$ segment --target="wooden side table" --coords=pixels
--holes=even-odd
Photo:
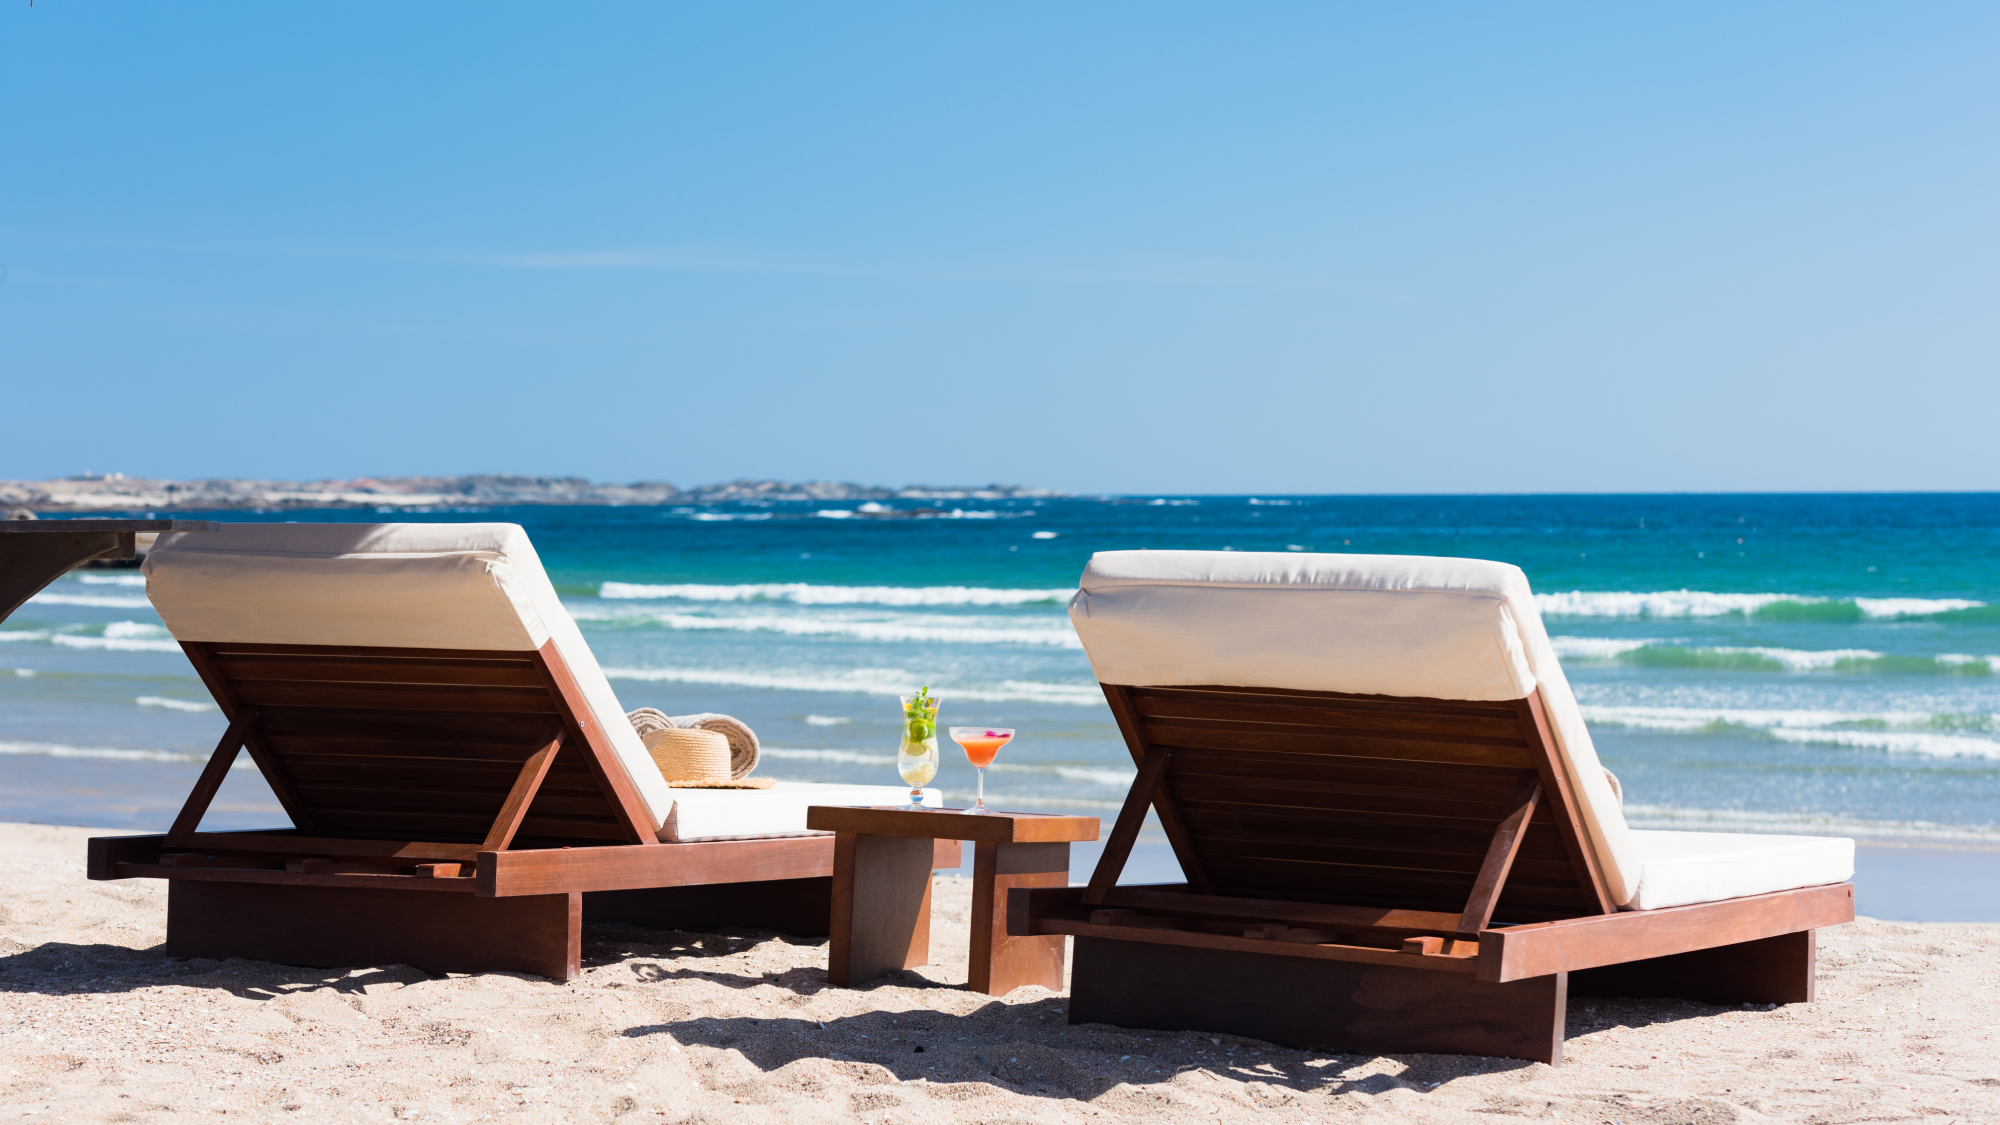
[[[1009,936],[1006,925],[1007,893],[1015,888],[1068,886],[1069,842],[1097,840],[1100,822],[1094,817],[999,812],[986,816],[962,816],[951,810],[927,812],[847,806],[813,806],[808,809],[808,828],[836,833],[831,912],[830,983],[844,988],[930,961],[928,925],[934,840],[973,840],[975,848],[968,989],[997,997],[1031,983],[1054,991],[1062,988],[1065,946],[1061,935]]]
[[[214,532],[223,526],[215,521],[168,519],[144,520],[95,519],[0,520],[0,569],[0,621],[73,566],[94,558],[134,558],[136,534],[147,532],[196,531]]]

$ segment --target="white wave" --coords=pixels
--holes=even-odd
[[[1706,708],[1585,706],[1579,708],[1587,722],[1680,733],[1698,732],[1720,725],[1760,731],[1778,740],[1802,744],[1829,745],[1940,757],[1964,757],[2000,759],[2000,741],[1969,735],[1914,729],[1933,724],[1939,717],[1929,712],[1890,711],[1869,713],[1813,710],[1771,710]],[[1980,724],[1989,726],[2000,719],[1997,715]]]
[[[181,651],[178,645],[170,640],[144,640],[57,634],[50,638],[52,642],[65,647],[119,651],[171,653]]]
[[[813,760],[872,765],[888,765],[896,763],[896,755],[833,749],[799,749],[764,747],[759,751],[761,755],[779,759]]]
[[[707,522],[736,521],[762,521],[774,518],[774,514],[769,512],[759,513],[729,513],[697,512],[689,516],[692,520]]]
[[[815,726],[826,726],[843,725],[851,723],[853,719],[845,717],[827,716],[815,714],[809,714],[806,718],[807,724]]]
[[[957,617],[934,615],[883,619],[766,615],[709,616],[643,609],[637,614],[616,611],[641,607],[597,607],[578,605],[574,616],[581,620],[632,620],[635,616],[680,631],[766,632],[794,636],[843,636],[862,640],[893,643],[924,642],[959,644],[1021,644],[1081,648],[1080,640],[1066,619],[1033,620]]]
[[[0,642],[13,641],[44,641],[50,639],[51,633],[45,630],[0,630]]]
[[[169,631],[162,625],[146,622],[120,621],[109,623],[104,627],[103,636],[113,639],[138,639],[171,637]]]
[[[76,581],[88,585],[105,585],[144,588],[147,580],[143,574],[96,574],[85,572],[75,574]]]
[[[1054,769],[1057,774],[1067,780],[1087,782],[1117,787],[1129,787],[1137,776],[1136,771],[1115,769],[1061,766]]]
[[[1867,839],[1918,840],[2000,844],[2000,825],[1955,825],[1924,821],[1901,821],[1868,819],[1829,813],[1699,809],[1664,805],[1630,804],[1623,811],[1630,826],[1641,829],[1849,836]]]
[[[910,587],[887,587],[831,586],[794,583],[727,585],[685,584],[643,584],[604,582],[598,596],[608,599],[677,599],[695,601],[782,601],[805,605],[871,604],[898,606],[934,606],[957,605],[991,606],[1065,603],[1077,592],[1073,589],[1000,589],[954,586]]]
[[[1777,662],[1792,670],[1810,670],[1830,668],[1842,661],[1879,659],[1885,654],[1870,650],[1850,649],[1828,650],[1796,650],[1779,648],[1719,646],[1694,650],[1721,654],[1747,654],[1763,657]]]
[[[1912,753],[1935,757],[1959,757],[2000,759],[2000,742],[1966,736],[1916,732],[1775,729],[1769,733],[1783,741],[1881,750],[1896,753]]]
[[[1651,645],[1669,643],[1652,639],[1620,639],[1562,636],[1552,636],[1549,641],[1558,657],[1585,659],[1612,659],[1624,653]]]
[[[98,637],[57,632],[47,638],[54,644],[67,647],[116,651],[180,652],[179,646],[164,627],[149,623],[125,621],[109,623]]]
[[[907,693],[927,678],[895,670],[870,669],[838,674],[807,674],[791,675],[707,669],[605,668],[606,678],[651,682],[693,683],[797,691],[895,696]],[[1102,703],[1102,692],[1094,686],[1027,681],[1006,681],[995,687],[961,688],[934,685],[934,693],[948,699],[983,701],[1024,701],[1084,705]]]
[[[1681,732],[1697,731],[1718,723],[1760,730],[1798,729],[1804,730],[1865,723],[1887,727],[1911,727],[1929,723],[1933,713],[1916,711],[1854,712],[1803,709],[1783,710],[1584,705],[1579,708],[1586,722],[1611,724],[1634,728]]]
[[[165,697],[151,696],[142,696],[135,699],[136,704],[143,707],[155,707],[188,713],[200,713],[215,710],[217,706],[211,702],[182,700]]]
[[[1775,603],[1823,604],[1835,600],[1823,597],[1772,593],[1720,593],[1685,590],[1646,592],[1583,592],[1547,593],[1534,595],[1538,609],[1545,616],[1592,617],[1708,617],[1753,613]],[[1979,607],[1986,603],[1961,599],[1923,599],[1909,598],[1879,599],[1849,598],[1867,617],[1891,617],[1928,614]]]
[[[35,669],[25,668],[15,668],[12,673],[17,677],[22,678],[34,678],[38,673]]]
[[[1829,668],[1843,661],[1879,659],[1884,654],[1869,650],[1849,649],[1809,651],[1762,647],[1752,647],[1739,650],[1725,647],[1713,651],[1726,653],[1739,651],[1775,660],[1791,669],[1804,670]]]
[[[1807,650],[1754,646],[1690,646],[1684,650],[1690,654],[1751,655],[1773,661],[1792,671],[1810,671],[1834,668],[1844,662],[1859,663],[1885,659],[1888,655],[1879,651],[1860,649]],[[1556,636],[1549,639],[1559,658],[1610,660],[1643,648],[1677,646],[1680,642],[1649,638],[1622,639]],[[1930,659],[1943,666],[1982,664],[2000,673],[2000,657],[1963,654],[1942,654]]]
[[[60,744],[27,742],[0,741],[0,754],[6,755],[164,762],[206,762],[210,755],[171,752],[167,751],[79,747]],[[232,769],[255,769],[254,762],[246,755],[240,755],[233,764]]]
[[[1918,616],[1981,607],[1987,603],[1961,599],[1931,599],[1897,598],[1886,599],[1854,598],[1854,602],[1869,617]]]
[[[53,605],[66,605],[105,608],[143,609],[152,607],[150,601],[143,596],[98,595],[92,594],[70,594],[46,589],[27,600],[30,604]]]

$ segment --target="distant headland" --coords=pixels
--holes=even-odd
[[[684,490],[662,480],[603,485],[578,477],[475,475],[448,477],[379,477],[301,482],[233,479],[178,481],[136,478],[114,473],[38,481],[0,481],[0,509],[39,513],[387,508],[530,505],[699,505],[731,502],[933,500],[1048,498],[1064,495],[1050,490],[1010,485],[884,487],[825,481],[794,483],[769,480],[738,480]]]

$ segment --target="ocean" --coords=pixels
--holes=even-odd
[[[211,514],[221,520],[508,521],[525,525],[626,708],[728,712],[752,724],[765,746],[762,774],[788,779],[892,784],[898,695],[925,684],[942,697],[941,724],[1006,724],[1021,732],[987,776],[988,801],[999,807],[1113,813],[1134,772],[1064,612],[1082,566],[1093,550],[1143,548],[1420,554],[1502,559],[1526,570],[1604,760],[1622,779],[1628,818],[1639,827],[1848,835],[1868,844],[2000,849],[2000,495],[1488,496],[1484,497],[1216,496],[678,507],[551,507]],[[0,626],[0,819],[150,830],[166,826],[225,724],[149,605],[136,571],[93,570],[63,577]],[[272,826],[283,815],[245,759],[206,821],[215,828]],[[953,802],[969,800],[975,773],[950,747],[938,781]]]

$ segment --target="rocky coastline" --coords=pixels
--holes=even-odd
[[[795,501],[822,502],[989,500],[1057,497],[1062,493],[1014,485],[881,487],[830,481],[796,482],[746,479],[682,489],[661,480],[605,485],[579,477],[476,475],[449,477],[368,477],[349,480],[285,481],[235,479],[173,480],[138,478],[115,473],[36,481],[0,480],[0,506],[8,515],[139,512],[371,508],[408,509],[529,505],[696,505]]]

